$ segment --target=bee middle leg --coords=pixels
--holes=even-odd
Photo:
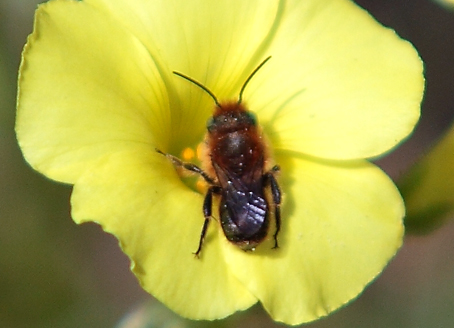
[[[271,191],[272,196],[275,209],[275,220],[276,228],[275,232],[273,236],[275,243],[273,248],[278,248],[278,242],[277,237],[280,230],[281,224],[280,206],[281,202],[281,192],[278,184],[274,174],[280,170],[279,166],[276,165],[269,171],[264,175],[265,184],[269,184]]]
[[[202,229],[198,247],[197,251],[194,253],[196,257],[199,257],[199,255],[202,249],[203,244],[206,234],[207,230],[212,214],[212,203],[213,193],[218,194],[221,192],[221,188],[218,186],[211,186],[208,190],[205,197],[203,204],[203,212],[205,219]]]

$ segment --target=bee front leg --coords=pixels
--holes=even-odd
[[[202,229],[198,248],[196,252],[194,253],[196,257],[199,257],[199,253],[201,252],[203,244],[212,213],[212,203],[213,193],[219,194],[221,192],[221,188],[218,186],[211,186],[208,190],[203,203],[203,212],[205,219]]]
[[[156,148],[155,147],[156,152],[160,153],[166,157],[172,162],[174,166],[182,167],[187,170],[198,174],[203,177],[205,181],[212,185],[216,182],[205,172],[200,168],[194,164],[181,161],[180,159],[170,154],[162,152],[162,151]]]

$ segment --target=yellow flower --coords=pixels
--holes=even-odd
[[[427,233],[440,226],[443,222],[454,210],[454,176],[452,172],[454,165],[454,126],[453,126],[431,151],[422,158],[401,180],[399,186],[405,201],[407,212],[405,223],[408,232]]]
[[[221,318],[260,302],[275,320],[293,324],[310,321],[330,313],[358,295],[383,269],[402,243],[404,210],[401,197],[390,179],[378,168],[366,160],[387,152],[409,135],[418,119],[423,87],[422,64],[413,47],[379,24],[364,11],[347,0],[268,1],[100,0],[75,1],[56,0],[40,6],[36,14],[35,28],[25,48],[20,73],[16,134],[26,159],[35,169],[53,179],[73,184],[72,215],[76,222],[94,221],[118,238],[122,248],[132,261],[132,269],[144,288],[177,313],[192,319]],[[167,158],[155,152],[155,147],[178,156],[187,147],[194,149],[203,140],[207,120],[213,113],[213,100],[203,91],[171,72],[182,72],[207,86],[221,100],[236,100],[242,84],[258,64],[267,56],[273,56],[247,86],[243,98],[249,109],[256,114],[281,172],[278,178],[283,194],[280,248],[274,250],[271,236],[253,252],[244,252],[226,240],[218,221],[212,220],[200,259],[194,258],[204,220],[202,209],[203,195],[183,183]]]
[[[454,0],[434,0],[437,2],[448,9],[454,9]]]

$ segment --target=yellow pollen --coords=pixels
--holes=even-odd
[[[204,180],[200,179],[196,182],[196,190],[202,194],[205,194],[207,190],[207,184]]]
[[[203,147],[203,143],[199,143],[196,150],[197,154],[197,158],[200,160],[202,160]]]
[[[195,155],[195,153],[193,149],[189,147],[186,147],[182,152],[182,156],[181,156],[184,161],[189,161],[193,159]]]

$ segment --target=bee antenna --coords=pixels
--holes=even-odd
[[[255,74],[256,74],[259,69],[263,67],[266,62],[272,57],[270,56],[269,56],[258,65],[255,69],[249,76],[244,83],[240,91],[238,100],[238,104],[240,104],[242,101],[242,96],[245,89],[247,85]]]
[[[215,103],[217,107],[221,107],[216,97],[213,92],[212,92],[205,86],[199,82],[190,77],[178,72],[174,71],[173,72],[174,74],[179,76],[191,82],[203,90],[211,96]]]

